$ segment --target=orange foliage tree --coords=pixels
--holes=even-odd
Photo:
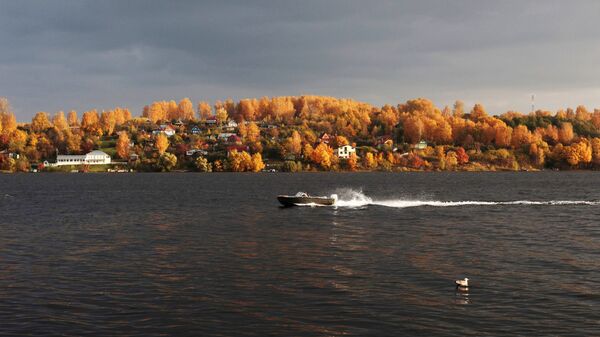
[[[130,139],[127,133],[125,132],[120,132],[119,135],[116,146],[116,150],[119,157],[123,159],[127,159],[129,158],[130,150]]]
[[[333,151],[328,145],[324,143],[320,143],[314,150],[311,155],[311,159],[314,163],[319,165],[325,169],[331,168],[334,158]]]
[[[166,151],[169,146],[169,141],[166,135],[162,133],[160,133],[156,136],[155,143],[155,148],[157,149],[158,153],[162,155]]]

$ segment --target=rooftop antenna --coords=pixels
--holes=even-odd
[[[535,94],[532,94],[531,97],[531,113],[533,114],[535,111]]]

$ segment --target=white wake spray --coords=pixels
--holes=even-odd
[[[396,208],[421,207],[425,206],[432,207],[448,207],[471,206],[484,206],[507,205],[545,205],[549,206],[570,205],[600,205],[600,201],[596,200],[592,201],[580,200],[560,200],[538,201],[526,200],[504,201],[479,201],[475,200],[459,201],[422,200],[408,199],[395,199],[379,200],[373,199],[362,192],[348,189],[338,191],[339,198],[335,204],[336,207],[344,207],[355,208],[373,205]]]

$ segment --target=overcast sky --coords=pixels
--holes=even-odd
[[[600,1],[459,1],[356,1],[352,0],[252,1],[156,1],[0,0],[0,95],[9,99],[20,121],[28,120],[37,111],[108,109],[115,106],[128,106],[136,116],[152,100],[190,98],[194,101],[266,96],[314,94],[353,98],[377,105],[398,103],[414,97],[428,97],[441,107],[459,98],[469,104],[481,101],[492,114],[510,110],[529,112],[531,94],[536,93],[536,107],[552,109],[583,104],[591,109],[600,106]]]

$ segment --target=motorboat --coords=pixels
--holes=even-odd
[[[277,198],[282,205],[286,207],[297,206],[313,206],[311,205],[320,206],[330,206],[334,205],[337,200],[337,195],[334,194],[328,197],[326,196],[312,196],[304,192],[299,192],[294,195],[279,195]]]

